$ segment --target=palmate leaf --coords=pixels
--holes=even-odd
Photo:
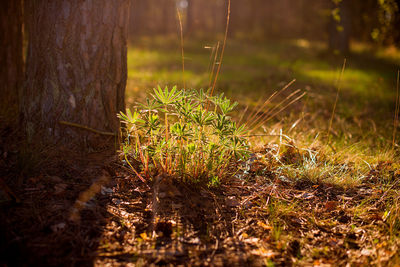
[[[156,87],[158,88],[154,88],[154,94],[156,95],[153,95],[154,99],[160,103],[161,104],[165,106],[172,104],[180,99],[181,95],[182,95],[182,91],[178,91],[176,86],[174,86],[170,91],[167,86],[166,88],[165,86],[164,92],[160,86]]]
[[[249,148],[249,147],[244,140],[244,139],[236,137],[233,137],[229,145],[230,146],[229,148],[236,159],[243,159],[241,160],[247,159],[250,153]]]
[[[177,138],[179,140],[185,140],[185,142],[189,138],[193,136],[193,133],[188,125],[189,124],[182,124],[178,122],[174,124],[171,129],[171,134]]]
[[[180,100],[175,103],[177,112],[184,116],[184,117],[188,118],[192,112],[197,106],[196,103],[194,103],[189,99],[186,97],[182,97]]]
[[[144,104],[139,103],[139,107],[140,105],[142,109],[141,112],[157,112],[157,110],[160,106],[160,105],[155,99],[151,100],[147,98],[146,99],[146,103]]]
[[[147,128],[148,132],[146,133],[150,133],[152,131],[158,131],[156,130],[160,129],[160,123],[159,116],[156,114],[155,114],[152,113],[146,116],[145,117],[145,122],[144,127]]]
[[[122,111],[117,115],[122,121],[120,122],[128,124],[135,124],[133,125],[140,123],[142,124],[146,122],[140,118],[140,114],[139,113],[135,111],[132,113],[130,109],[127,109],[125,115]]]
[[[208,99],[209,97],[209,93],[211,89],[209,89],[206,91],[205,92],[203,88],[202,87],[199,91],[195,91],[195,97],[194,95],[195,100],[199,102],[200,104],[204,104]]]
[[[215,119],[216,118],[213,112],[208,111],[204,109],[200,106],[198,106],[190,115],[192,121],[200,126],[210,125]]]
[[[239,126],[240,127],[237,127],[235,122],[232,122],[232,127],[233,129],[232,134],[234,137],[243,138],[248,132],[248,130],[244,124]]]
[[[225,136],[231,133],[230,128],[230,117],[227,116],[223,114],[216,114],[216,118],[212,123],[212,124],[214,128],[214,133],[220,136]]]
[[[223,114],[227,114],[231,112],[238,104],[239,103],[235,102],[231,103],[231,100],[224,96],[224,93],[220,93],[222,94],[216,96],[212,98],[212,101],[214,104],[215,105],[220,108],[220,109]]]
[[[198,91],[192,90],[177,90],[176,86],[170,89],[158,87],[154,89],[151,100],[147,99],[145,103],[139,105],[139,111],[132,111],[127,109],[126,113],[120,112],[118,116],[128,127],[121,129],[126,131],[128,137],[124,144],[129,146],[132,140],[131,150],[124,149],[124,152],[141,161],[143,165],[149,167],[143,171],[149,176],[154,169],[164,171],[170,174],[199,179],[217,177],[224,174],[232,159],[245,159],[249,154],[249,146],[245,138],[246,126],[237,126],[228,114],[238,103],[233,103],[222,94],[212,98],[202,89]],[[170,118],[169,123],[163,124],[158,114],[160,112],[165,113],[165,118]],[[210,112],[207,104],[210,99],[213,103],[214,107]]]

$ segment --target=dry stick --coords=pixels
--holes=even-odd
[[[59,123],[65,125],[74,127],[83,129],[89,131],[93,132],[100,135],[114,136],[118,135],[115,133],[102,131],[91,128],[87,126],[75,123],[64,121],[59,121]]]
[[[334,104],[330,121],[328,129],[328,145],[330,142],[330,134],[333,121],[336,108],[338,100],[339,94],[341,87],[341,80],[345,69],[346,63],[346,59],[345,57],[342,68],[338,81],[338,85],[336,97]]]
[[[213,46],[207,46],[203,47],[206,49],[210,49],[211,51],[209,60],[209,64],[207,68],[207,73],[210,73],[212,65],[212,61],[213,63],[212,59],[214,55],[215,49],[216,48],[214,44]]]
[[[396,104],[395,108],[394,125],[393,132],[392,149],[393,149],[395,145],[396,139],[396,133],[398,125],[399,119],[400,100],[399,95],[399,83],[400,75],[400,71],[399,69],[397,75],[396,98]]]
[[[184,44],[183,33],[183,29],[181,15],[179,9],[177,9],[178,19],[179,19],[180,31],[181,47],[182,65],[182,71],[183,87],[184,91],[186,89],[185,78],[185,70],[184,53]]]
[[[220,56],[219,64],[217,70],[214,81],[211,91],[210,96],[212,96],[216,85],[222,64],[222,61],[226,45],[227,38],[229,26],[230,19],[231,5],[231,0],[228,0],[228,10],[226,26],[224,39],[222,48]]]
[[[169,137],[169,133],[168,126],[169,128],[168,119],[168,115],[166,111],[165,114],[165,138],[167,145],[168,143]],[[167,174],[169,172],[168,165],[168,160],[169,156],[168,149],[168,144],[167,146],[167,150],[165,162],[166,170]],[[165,106],[165,110],[167,111],[167,106]]]
[[[215,58],[213,61],[213,59],[215,56],[216,51],[216,47],[219,46],[219,42],[218,41],[217,45],[214,45],[211,47],[206,46],[205,48],[211,48],[211,51],[209,60],[209,64],[207,70],[207,71],[210,75],[211,71],[212,67],[213,67],[213,63],[215,63]]]
[[[125,156],[125,161],[127,162],[131,169],[137,176],[142,182],[146,183],[146,181],[136,170],[131,164],[126,155]]]
[[[211,88],[212,81],[214,76],[215,67],[219,51],[220,44],[219,40],[215,49],[214,60],[212,64],[212,67],[209,80],[209,86],[207,87]]]

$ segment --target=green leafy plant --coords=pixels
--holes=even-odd
[[[211,98],[204,90],[178,90],[175,86],[171,89],[158,87],[145,104],[139,104],[138,109],[134,111],[127,109],[126,113],[122,112],[118,115],[121,121],[126,127],[121,128],[124,137],[121,150],[127,163],[140,178],[142,173],[147,179],[158,173],[162,173],[189,181],[202,181],[211,186],[216,186],[220,184],[221,179],[229,175],[229,166],[240,160],[246,160],[249,155],[249,147],[246,137],[247,132],[245,126],[237,126],[228,114],[236,107],[237,103],[233,103],[222,94]],[[133,158],[141,163],[142,171],[135,169],[128,158]]]

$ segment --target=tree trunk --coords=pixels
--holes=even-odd
[[[343,0],[337,7],[339,11],[339,21],[335,19],[332,15],[329,24],[329,48],[334,51],[337,51],[341,53],[346,53],[349,51],[351,30],[351,17],[350,0]]]
[[[5,0],[0,2],[0,66],[1,64],[0,73],[0,99],[1,111],[10,116],[10,111],[18,111],[18,95],[23,79],[23,49],[22,26],[22,0]]]
[[[194,7],[195,9],[194,5],[193,0],[187,0],[188,5],[187,7],[186,24],[186,31],[189,35],[193,30],[194,26],[194,11],[195,13]]]
[[[93,132],[84,127],[89,127],[98,131],[118,133],[119,122],[115,114],[124,109],[124,94],[127,76],[127,28],[129,17],[129,0],[88,0],[84,1],[66,0],[38,0],[36,1],[26,1],[27,20],[29,39],[26,69],[26,79],[21,106],[21,110],[28,140],[54,144],[61,144],[64,148],[82,151],[114,147],[114,137]],[[75,126],[61,124],[60,120],[81,125]]]
[[[131,0],[130,10],[129,27],[129,39],[130,39],[134,36],[141,34],[143,31],[145,26],[144,24],[146,15],[145,12],[144,8],[145,2],[143,2],[148,0]]]
[[[173,32],[174,26],[176,9],[175,6],[175,2],[170,0],[164,0],[161,2],[162,10],[162,15],[161,30],[160,34],[169,34]]]

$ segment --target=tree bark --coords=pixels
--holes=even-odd
[[[18,95],[23,79],[23,46],[22,17],[22,0],[5,0],[0,2],[0,67],[0,105],[2,106],[1,111],[5,111],[7,115],[9,111],[18,111]]]
[[[113,137],[95,133],[83,127],[114,133],[118,133],[119,123],[116,114],[125,108],[124,103],[124,97],[127,75],[127,28],[129,17],[129,0],[88,0],[84,1],[66,0],[38,0],[27,1],[25,6],[29,37],[25,84],[21,106],[22,117],[29,141],[39,141],[44,143],[57,144],[76,150],[97,150],[113,147],[114,142]],[[79,127],[60,124],[60,120],[85,126]]]

